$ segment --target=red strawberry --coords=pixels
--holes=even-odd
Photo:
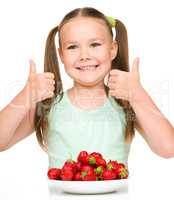
[[[87,174],[84,176],[82,174],[82,180],[85,181],[97,181],[98,180],[96,175],[93,173],[94,174],[89,174],[91,175]]]
[[[66,160],[66,162],[64,164],[64,165],[69,166],[75,167],[74,166],[76,162],[74,160],[70,159]]]
[[[102,155],[100,153],[96,152],[91,152],[93,153],[89,154],[97,159],[98,158],[102,158]]]
[[[76,164],[76,167],[77,171],[81,171],[82,163],[78,161]]]
[[[112,161],[110,160],[107,164],[107,169],[113,170],[116,174],[119,164],[117,161]]]
[[[77,159],[78,161],[84,164],[87,164],[87,158],[88,154],[87,151],[81,151],[78,156]]]
[[[51,179],[55,179],[53,180],[60,179],[61,169],[57,168],[50,168],[47,173],[48,178]]]
[[[103,158],[97,157],[96,160],[96,166],[101,166],[106,167],[107,163],[106,162]]]
[[[77,169],[76,162],[74,160],[70,159],[66,161],[63,166],[63,169],[72,169],[74,174],[76,173]]]
[[[71,181],[73,178],[74,174],[72,169],[63,169],[62,168],[61,173],[60,177],[61,175],[61,180],[66,181]]]
[[[128,170],[123,163],[123,166],[122,163],[120,163],[117,169],[116,175],[117,173],[117,179],[124,179],[128,178],[129,172],[128,174]]]
[[[94,156],[90,155],[88,155],[87,158],[87,164],[92,165],[90,166],[95,166],[96,164],[96,158]]]
[[[81,172],[85,175],[86,174],[90,175],[94,173],[94,168],[91,166],[87,165],[83,165],[81,168]]]
[[[113,170],[106,169],[105,171],[104,169],[102,176],[103,180],[112,180],[116,179],[116,175]]]
[[[73,174],[75,172],[72,166],[64,165],[62,168],[63,171],[73,171]]]
[[[125,168],[125,165],[122,163],[120,163],[118,164]]]
[[[81,172],[77,172],[75,175],[73,180],[76,181],[82,181],[82,176]]]
[[[84,181],[96,181],[97,180],[97,176],[95,172],[94,173],[94,168],[92,166],[88,165],[83,165],[81,169],[82,179]]]

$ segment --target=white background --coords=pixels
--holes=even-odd
[[[174,50],[174,32],[173,17],[174,19],[172,0],[162,0],[144,1],[136,0],[128,1],[122,0],[94,1],[90,0],[74,1],[69,0],[59,1],[48,0],[42,1],[40,0],[36,1],[32,0],[28,1],[20,0],[13,1],[8,0],[4,1],[0,0],[0,5],[0,108],[2,109],[22,88],[27,80],[29,69],[28,59],[32,58],[36,61],[38,73],[43,71],[43,58],[46,38],[48,33],[53,27],[57,25],[65,14],[76,7],[92,6],[98,9],[107,15],[117,18],[123,21],[127,27],[129,39],[130,64],[136,56],[140,56],[140,71],[141,81],[144,87],[167,118],[174,124],[174,85],[173,74],[174,62],[173,58]],[[25,199],[49,199],[45,178],[47,170],[47,156],[41,149],[37,143],[35,133],[6,151],[0,153],[0,199],[7,200],[16,199],[20,200]],[[131,176],[129,191],[129,199],[134,200],[143,200],[151,198],[161,200],[165,198],[169,200],[174,198],[173,186],[174,174],[174,159],[167,159],[161,158],[153,153],[140,135],[137,132],[131,148],[129,160],[129,168]],[[72,82],[64,72],[62,65],[61,71],[63,77],[64,89],[70,87]]]

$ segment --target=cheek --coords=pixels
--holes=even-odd
[[[73,54],[68,54],[68,53],[64,55],[64,64],[65,66],[69,66],[73,64],[74,64],[75,60],[76,62],[77,55]]]
[[[111,60],[111,55],[110,51],[106,48],[101,50],[96,52],[96,57],[98,57],[101,61],[106,62],[110,62]]]
[[[66,73],[71,77],[72,77],[72,73],[76,73],[76,69],[74,68],[77,61],[77,53],[72,53],[74,54],[70,53],[72,54],[67,53],[65,54],[64,55],[64,68]]]

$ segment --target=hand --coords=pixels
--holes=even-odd
[[[115,97],[121,99],[129,101],[133,98],[133,96],[138,89],[141,88],[140,78],[139,73],[139,58],[136,58],[133,63],[132,71],[130,72],[121,71],[116,69],[111,70],[109,74],[109,78],[108,82],[109,92],[110,95]]]
[[[30,98],[30,102],[34,103],[34,104],[38,102],[54,96],[54,91],[55,87],[54,86],[55,82],[54,78],[54,74],[49,72],[46,72],[38,74],[36,71],[36,66],[34,62],[34,61],[31,60],[29,61],[30,65],[30,70],[27,83],[24,89],[27,93],[27,97],[28,95]]]

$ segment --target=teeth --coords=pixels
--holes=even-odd
[[[88,70],[95,69],[95,66],[85,66],[83,67],[79,67],[83,70]]]
[[[97,65],[91,65],[89,66],[82,66],[78,67],[78,69],[83,70],[91,70],[92,71],[96,69]]]

